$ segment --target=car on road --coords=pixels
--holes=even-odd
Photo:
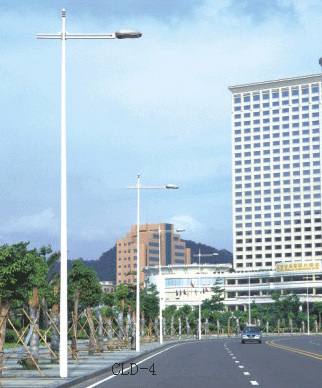
[[[246,325],[246,326],[242,332],[241,333],[241,343],[243,344],[246,342],[256,342],[261,343],[262,337],[261,331],[259,327],[255,325]]]

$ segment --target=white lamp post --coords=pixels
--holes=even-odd
[[[247,288],[249,288],[248,292],[249,290],[249,294],[248,297],[249,295],[248,301],[249,307],[248,311],[249,310],[248,318],[249,322],[247,323],[251,324],[251,300],[250,295],[251,297],[250,286],[250,270],[249,272],[249,287]]]
[[[218,254],[219,253],[205,254],[201,254],[200,247],[198,255],[192,255],[195,257],[199,257],[199,314],[198,331],[199,331],[198,338],[200,341],[201,337],[201,269],[200,258],[202,257],[217,256]]]
[[[310,320],[309,303],[309,282],[308,284],[309,280],[309,275],[306,276],[307,286],[307,335],[310,335]]]
[[[140,176],[138,173],[137,180],[137,186],[130,186],[126,189],[137,189],[138,202],[137,205],[137,269],[136,300],[136,351],[139,352],[140,350],[140,229],[139,231],[140,225],[140,189],[178,189],[178,186],[172,184],[168,184],[163,186],[140,186]]]
[[[60,304],[60,377],[68,377],[68,351],[67,347],[68,319],[67,296],[67,182],[66,177],[67,173],[66,158],[66,39],[109,39],[138,38],[142,36],[141,32],[129,30],[121,30],[114,33],[94,33],[90,34],[84,33],[70,33],[66,31],[65,24],[65,8],[62,11],[62,31],[59,33],[36,34],[38,39],[60,39],[62,42],[62,67],[61,90],[61,244],[60,248],[61,254],[60,263],[61,267]]]

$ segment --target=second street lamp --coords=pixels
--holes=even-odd
[[[136,189],[137,191],[137,250],[137,270],[136,281],[137,279],[136,286],[136,351],[139,352],[140,350],[140,189],[178,189],[179,187],[173,184],[169,184],[162,186],[140,186],[140,174],[138,174],[137,179],[137,186],[128,186],[127,189]]]

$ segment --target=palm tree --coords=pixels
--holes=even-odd
[[[30,316],[32,323],[32,332],[30,340],[30,351],[32,355],[35,362],[38,362],[39,350],[39,317],[40,305],[39,301],[41,296],[45,295],[47,290],[47,280],[49,266],[45,257],[44,260],[40,261],[38,266],[37,271],[34,275],[31,280],[34,286],[31,295],[29,299],[29,310]],[[28,252],[31,255],[44,258],[42,252],[52,250],[49,248],[43,247],[39,253],[36,249],[34,249]],[[31,368],[37,368],[33,361],[29,360],[27,362]]]
[[[315,302],[313,307],[314,311],[318,314],[319,320],[319,330],[321,330],[321,322],[322,306],[322,302]]]
[[[57,355],[59,351],[59,339],[60,335],[57,329],[59,324],[59,275],[55,270],[55,266],[57,262],[59,262],[61,256],[60,251],[52,252],[50,245],[46,246],[42,246],[40,249],[40,254],[46,262],[48,269],[48,273],[46,278],[47,286],[47,291],[46,296],[42,298],[43,314],[46,331],[49,327],[48,310],[48,302],[50,302],[51,308],[51,318],[53,322],[51,334],[50,344],[52,351]],[[56,358],[52,356],[52,362],[57,362]],[[48,253],[50,255],[47,257]]]

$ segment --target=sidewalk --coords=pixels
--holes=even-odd
[[[89,356],[85,350],[79,352],[79,361],[73,360],[69,356],[68,378],[59,378],[59,364],[40,363],[40,367],[45,377],[41,377],[38,370],[23,370],[17,364],[17,360],[11,360],[6,362],[6,366],[10,369],[3,369],[2,387],[19,388],[66,388],[71,387],[75,384],[89,379],[95,376],[110,370],[115,363],[126,362],[130,362],[142,355],[150,353],[159,348],[174,344],[182,341],[176,341],[170,340],[164,342],[162,346],[157,342],[141,344],[141,351],[139,352],[130,349],[116,350],[112,352],[104,352],[102,355],[96,354]]]

